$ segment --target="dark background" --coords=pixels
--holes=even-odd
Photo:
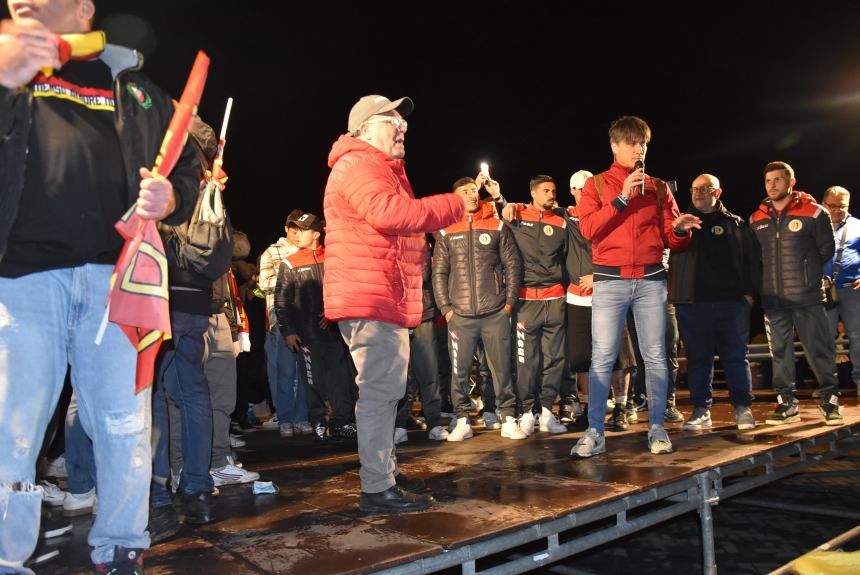
[[[344,131],[350,106],[362,95],[377,93],[394,98],[408,94],[417,104],[407,136],[407,169],[417,196],[447,191],[457,177],[476,174],[483,159],[509,199],[528,201],[528,179],[542,172],[557,178],[561,203],[567,203],[567,178],[579,168],[602,172],[612,162],[606,134],[610,121],[621,114],[641,114],[654,131],[646,168],[650,174],[678,181],[680,208],[689,205],[688,185],[697,174],[710,171],[721,179],[728,208],[747,217],[764,195],[761,169],[769,160],[782,159],[795,166],[799,188],[819,196],[828,185],[840,184],[851,190],[860,175],[860,7],[852,2],[759,2],[674,5],[658,3],[588,5],[558,2],[428,3],[333,2],[305,3],[187,0],[136,2],[97,0],[97,26],[107,28],[110,40],[143,49],[148,74],[178,98],[198,48],[207,51],[213,62],[199,113],[218,130],[227,96],[236,98],[224,164],[230,176],[226,198],[236,227],[250,234],[256,255],[283,233],[284,216],[294,207],[321,213],[330,144]]]

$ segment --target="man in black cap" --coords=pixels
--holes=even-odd
[[[404,168],[406,121],[402,118],[414,109],[409,97],[393,101],[381,95],[361,97],[349,113],[348,132],[334,143],[329,158],[330,174],[325,191],[324,208],[327,225],[324,291],[326,319],[339,323],[339,329],[350,350],[357,372],[358,398],[356,411],[362,492],[359,506],[363,511],[389,513],[424,510],[432,504],[433,498],[405,491],[419,486],[400,475],[394,454],[394,427],[398,402],[405,394],[409,351],[409,329],[419,325],[422,315],[422,279],[425,262],[425,232],[435,232],[459,220],[465,211],[462,197],[452,193],[415,199]]]
[[[354,412],[356,396],[352,363],[336,325],[327,321],[324,315],[322,289],[325,253],[320,241],[324,224],[315,214],[305,213],[292,223],[296,228],[295,241],[299,251],[284,259],[280,266],[275,292],[275,305],[280,331],[288,348],[297,355],[307,383],[307,399],[310,421],[314,431],[314,439],[321,442],[326,440],[329,432],[332,438],[355,441],[357,435]],[[326,424],[326,401],[330,402],[332,410],[331,427]]]

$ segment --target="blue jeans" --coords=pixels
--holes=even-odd
[[[65,454],[66,468],[68,475],[68,491],[73,494],[80,495],[87,493],[95,487],[96,481],[96,471],[92,440],[84,431],[78,407],[77,394],[73,392],[67,412],[65,422]]]
[[[836,334],[838,320],[841,319],[845,328],[845,333],[849,340],[849,355],[852,365],[852,379],[855,384],[860,382],[860,292],[856,291],[850,287],[838,289],[839,302],[837,308],[827,310],[831,333]]]
[[[688,376],[692,402],[697,408],[710,408],[712,404],[714,351],[715,346],[725,372],[730,399],[733,406],[750,406],[753,400],[751,375],[747,354],[750,307],[744,297],[732,300],[675,305],[679,327],[684,340],[688,365]]]
[[[267,357],[268,377],[271,394],[280,423],[295,423],[308,421],[308,409],[302,371],[297,368],[297,361],[296,354],[287,347],[285,339],[276,328],[266,334],[265,348]]]
[[[41,489],[33,487],[36,461],[42,438],[62,388],[67,367],[71,365],[71,381],[77,396],[81,423],[88,436],[93,438],[100,508],[88,538],[94,563],[112,560],[115,546],[144,549],[149,546],[147,527],[151,456],[150,451],[150,390],[134,395],[137,353],[123,332],[115,324],[109,324],[100,346],[93,344],[104,312],[112,265],[89,265],[34,273],[16,279],[0,278],[0,454],[0,532],[0,572],[25,571],[20,567],[35,547],[39,532]]]
[[[180,477],[180,493],[193,494],[212,491],[215,485],[209,472],[212,446],[212,415],[208,383],[203,370],[204,337],[209,325],[209,316],[171,311],[172,341],[166,344],[172,347],[166,350],[161,360],[153,405],[153,437],[154,451],[151,501],[152,507],[163,507],[171,502],[166,486],[170,477],[169,444],[169,423],[167,402],[172,400],[181,412],[183,467]]]
[[[667,296],[665,280],[641,279],[614,279],[595,282],[592,303],[592,359],[589,374],[589,426],[603,434],[606,403],[610,390],[612,370],[619,352],[621,337],[628,308],[632,308],[637,331],[639,346],[645,365],[646,382],[649,410],[649,425],[658,424],[663,425],[667,398],[668,376],[665,347]]]

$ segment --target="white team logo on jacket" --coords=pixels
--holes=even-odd
[[[483,245],[488,245],[491,243],[491,239],[490,235],[486,233],[482,233],[479,237],[479,242]]]
[[[554,234],[554,230],[552,226],[548,225],[545,225],[543,229],[544,233],[548,236],[552,236]]]
[[[712,234],[717,236],[722,235],[723,235],[725,231],[724,228],[718,225],[714,225],[711,230]]]
[[[802,221],[798,219],[794,219],[789,223],[788,228],[789,230],[793,232],[797,232],[801,230],[803,226],[803,225]]]

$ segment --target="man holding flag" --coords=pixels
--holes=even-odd
[[[124,241],[113,226],[136,201],[136,217],[174,224],[187,219],[196,199],[198,165],[187,147],[169,179],[151,172],[174,110],[169,97],[138,71],[139,54],[105,42],[103,33],[90,31],[95,8],[93,0],[43,0],[25,3],[8,0],[13,20],[0,22],[0,453],[0,562],[0,572],[29,572],[23,564],[37,543],[42,492],[34,483],[35,459],[69,364],[84,428],[94,441],[100,511],[88,537],[97,572],[143,573],[141,551],[150,544],[146,530],[150,473],[150,389],[135,394],[137,351],[117,324],[108,324],[100,345],[94,343],[104,311],[111,275]],[[138,273],[137,265],[117,280],[140,295],[160,293],[166,280],[163,274]],[[135,262],[148,257],[158,264],[164,254],[144,240]]]

